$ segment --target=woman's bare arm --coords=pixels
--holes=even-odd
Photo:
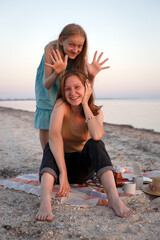
[[[70,187],[68,181],[66,166],[64,156],[64,152],[63,141],[61,133],[63,121],[65,114],[66,110],[66,106],[63,102],[63,101],[59,99],[56,103],[53,110],[51,117],[50,123],[49,138],[49,142],[50,148],[53,154],[60,172],[59,178],[60,184],[60,189],[58,193],[57,192],[57,196],[68,196],[70,189]]]
[[[92,91],[92,87],[89,81],[87,80],[86,79],[85,88],[86,88],[84,97],[82,103],[83,108],[86,120],[86,123],[88,126],[89,131],[91,138],[98,141],[99,140],[103,137],[104,133],[103,122],[103,113],[100,109],[97,116],[93,116],[93,114],[88,104],[88,101],[91,95]]]

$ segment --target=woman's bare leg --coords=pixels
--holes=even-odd
[[[126,217],[130,215],[134,214],[134,211],[129,208],[123,203],[119,197],[115,183],[114,177],[113,174],[114,173],[110,170],[107,171],[101,174],[100,178],[106,192],[108,197],[108,206],[112,208],[115,212],[116,215],[120,217]]]
[[[41,129],[39,131],[39,135],[41,146],[42,146],[42,150],[44,150],[46,144],[48,143],[49,139],[49,130],[45,130]]]
[[[53,217],[51,202],[51,195],[54,183],[54,178],[50,173],[46,172],[44,172],[41,178],[41,192],[40,207],[38,213],[37,213],[35,218],[40,221],[50,221],[54,218]]]

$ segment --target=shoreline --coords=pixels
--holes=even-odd
[[[125,127],[123,128],[127,127],[125,128],[131,128],[135,130],[140,130],[148,132],[152,132],[158,134],[160,134],[160,132],[156,131],[153,129],[138,128],[128,124],[117,124],[105,122],[104,123],[103,121],[104,125],[110,126]],[[2,107],[2,109],[5,108],[9,110],[15,110],[24,112],[28,112],[34,114],[34,113],[33,111],[18,109],[8,107],[0,106],[0,110]]]
[[[25,240],[29,239],[42,240],[50,239],[55,240],[67,239],[75,240],[79,239],[88,240],[122,240],[126,239],[131,240],[135,239],[138,240],[158,240],[160,232],[159,228],[160,222],[160,197],[153,196],[143,193],[139,195],[131,196],[124,200],[126,204],[135,211],[135,215],[127,217],[127,219],[116,217],[112,209],[104,206],[98,206],[91,208],[79,209],[69,205],[59,204],[56,199],[52,201],[54,217],[53,222],[39,222],[34,219],[39,206],[39,199],[34,195],[11,189],[7,189],[0,185],[0,210],[1,214],[0,225],[0,235],[2,239],[10,239],[14,240],[21,239]],[[39,141],[39,134],[37,129],[34,129],[34,113],[26,111],[3,107],[0,107],[0,137],[1,141],[0,150],[0,157],[1,161],[0,172],[0,179],[7,179],[19,175],[38,172],[41,162],[42,156],[42,152]],[[160,170],[160,134],[152,131],[135,129],[133,127],[127,126],[104,123],[105,135],[102,139],[109,154],[114,167],[131,167],[135,162],[140,164],[143,172],[154,170]]]

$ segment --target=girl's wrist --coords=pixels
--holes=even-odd
[[[89,104],[86,102],[82,102],[82,106],[87,105]]]
[[[85,109],[89,108],[88,102],[83,102],[85,103],[82,103],[83,110],[85,111]]]
[[[94,75],[89,72],[88,73],[88,78],[92,81],[93,81],[96,75]]]
[[[68,176],[67,175],[67,170],[65,169],[60,170],[59,168],[59,170],[60,174]]]
[[[87,123],[88,121],[94,118],[94,115],[89,116],[91,117],[86,118],[85,122]]]
[[[57,79],[57,77],[58,77],[60,73],[58,73],[55,71],[53,73]]]

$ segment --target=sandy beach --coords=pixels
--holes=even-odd
[[[92,208],[78,209],[72,206],[60,204],[55,200],[53,200],[53,206],[54,220],[51,222],[39,222],[34,219],[39,206],[39,197],[19,191],[8,189],[0,185],[0,239],[5,240],[14,240],[25,239],[30,240],[34,239],[39,240],[53,239],[60,240],[65,239],[100,240],[120,240],[125,239],[142,240],[156,240],[160,239],[160,197],[152,196],[145,193],[130,197],[124,200],[127,205],[135,211],[135,215],[124,218],[120,218],[115,215],[112,209],[105,206],[97,206]],[[5,179],[26,173],[34,173],[38,172],[42,156],[42,152],[39,141],[38,130],[34,129],[34,113],[6,108],[0,107],[0,179]],[[131,126],[115,125],[104,123],[105,133],[103,140],[107,150],[115,167],[132,167],[134,162],[140,164],[143,172],[151,170],[160,170],[160,133],[142,129],[135,129]]]

